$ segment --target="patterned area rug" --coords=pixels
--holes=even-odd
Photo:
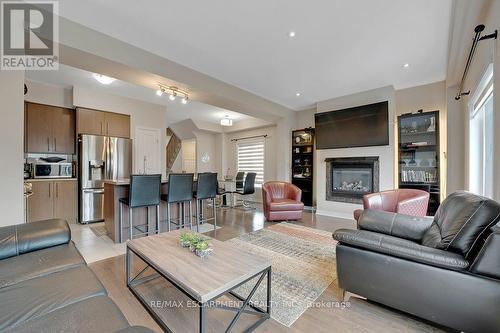
[[[307,309],[333,281],[336,275],[335,254],[335,247],[336,243],[332,238],[332,233],[287,223],[279,223],[268,228],[259,230],[227,241],[236,247],[245,251],[268,258],[272,261],[272,310],[271,317],[285,326],[290,327]],[[251,300],[259,305],[265,305],[267,289],[265,279]],[[238,294],[246,297],[256,283],[256,279],[235,290]]]

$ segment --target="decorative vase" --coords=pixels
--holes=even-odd
[[[427,129],[427,132],[434,132],[435,130],[435,118],[433,115],[430,119],[430,125]]]

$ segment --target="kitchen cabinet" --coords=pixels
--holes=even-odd
[[[32,185],[33,194],[28,198],[27,203],[27,221],[30,222],[41,220],[49,219],[53,218],[54,214],[53,207],[54,200],[53,199],[54,194],[53,189],[53,183],[49,181],[41,181],[39,182],[33,182]]]
[[[25,152],[34,153],[50,153],[71,154],[75,154],[75,114],[74,110],[65,108],[39,104],[26,102],[25,105]]]
[[[30,222],[47,219],[57,218],[66,219],[69,223],[77,220],[78,201],[77,182],[75,178],[70,180],[57,180],[53,181],[49,180],[35,181],[32,182],[33,194],[27,199],[27,208],[28,216],[27,221]]]
[[[82,108],[77,108],[77,133],[82,134],[101,135],[128,138],[130,137],[130,116],[128,115],[114,113]]]

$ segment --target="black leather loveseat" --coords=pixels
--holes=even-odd
[[[359,221],[358,230],[336,230],[333,238],[339,241],[336,250],[339,285],[344,290],[457,330],[468,332],[500,332],[500,204],[492,200],[465,192],[457,192],[449,196],[441,205],[434,217],[422,218],[370,210],[365,210]]]
[[[68,224],[62,220],[49,220],[0,228],[0,332],[140,332],[152,332],[144,327],[131,327],[114,302],[108,297],[105,289],[95,275],[86,265],[84,260],[72,242]]]

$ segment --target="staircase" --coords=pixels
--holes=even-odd
[[[166,166],[167,176],[171,171],[171,169],[181,149],[182,145],[181,141],[177,135],[169,128],[167,128],[167,136],[170,136],[170,139],[167,145],[166,150]]]

